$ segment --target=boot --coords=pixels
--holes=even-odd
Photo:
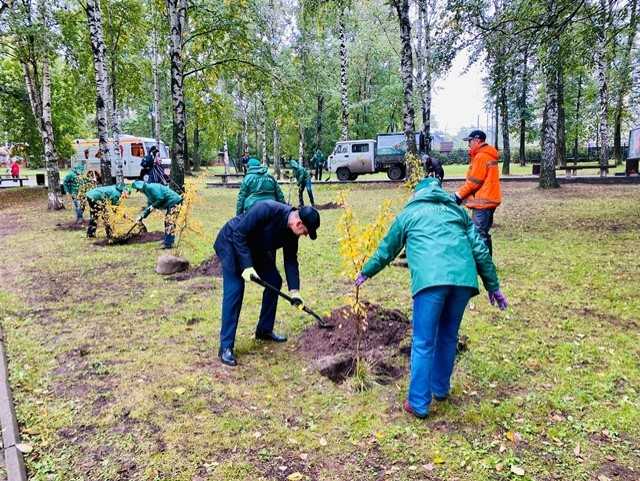
[[[175,238],[175,235],[173,235],[165,234],[164,239],[162,246],[163,249],[171,249],[173,246]]]

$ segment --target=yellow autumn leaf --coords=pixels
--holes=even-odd
[[[297,472],[294,472],[287,476],[287,480],[290,481],[299,481],[303,479],[304,477],[301,473]]]
[[[174,393],[180,396],[184,394],[186,392],[186,388],[182,387],[178,387],[174,389]]]

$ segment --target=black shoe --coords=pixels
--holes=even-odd
[[[223,364],[234,367],[237,366],[237,362],[233,352],[232,349],[228,348],[223,351],[219,351],[219,358]]]
[[[259,340],[276,342],[277,343],[282,343],[287,341],[287,337],[285,336],[278,335],[273,332],[269,332],[271,333],[256,333],[255,337]]]
[[[446,401],[448,398],[449,397],[447,393],[446,395],[442,396],[435,395],[433,396],[436,401],[441,402]]]

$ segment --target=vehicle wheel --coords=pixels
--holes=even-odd
[[[358,178],[358,174],[351,173],[349,177],[349,180],[353,181],[357,179]]]
[[[352,175],[350,171],[347,167],[341,167],[337,169],[336,174],[339,180],[342,181],[346,181],[350,180],[351,175]]]
[[[391,180],[397,181],[403,179],[405,175],[404,169],[401,165],[395,164],[397,165],[392,165],[387,172],[388,178]]]

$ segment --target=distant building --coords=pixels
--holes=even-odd
[[[446,134],[439,132],[434,132],[431,134],[432,138],[431,149],[443,153],[450,153],[453,149],[453,143]]]

